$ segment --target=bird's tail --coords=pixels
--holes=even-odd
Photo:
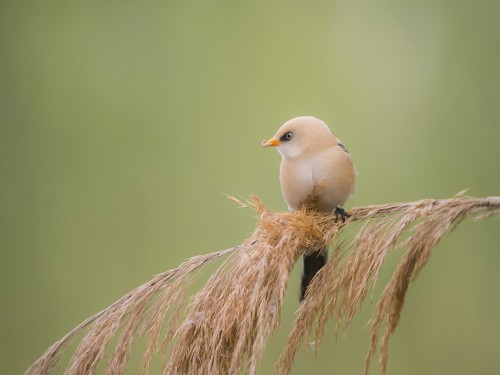
[[[301,278],[300,293],[299,297],[300,303],[304,299],[307,291],[307,289],[313,278],[320,269],[326,264],[328,255],[328,248],[307,254],[303,255],[303,268]]]

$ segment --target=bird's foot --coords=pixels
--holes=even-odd
[[[336,217],[336,221],[338,221],[339,217],[342,219],[342,222],[345,222],[348,217],[350,216],[344,209],[340,207],[336,207],[334,211],[335,217]]]

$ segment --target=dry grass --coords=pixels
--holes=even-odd
[[[500,196],[480,199],[458,196],[447,200],[422,200],[416,202],[353,208],[346,223],[336,221],[334,215],[320,214],[305,210],[293,213],[277,213],[267,210],[255,196],[248,202],[235,201],[244,206],[250,206],[259,213],[259,222],[252,236],[239,246],[190,259],[175,269],[163,273],[132,291],[107,308],[86,320],[54,344],[26,371],[26,375],[48,374],[59,361],[60,354],[79,332],[87,329],[66,370],[67,375],[95,374],[97,365],[107,356],[106,375],[124,374],[134,339],[139,335],[148,337],[148,345],[143,357],[142,374],[148,374],[151,361],[157,352],[163,355],[162,374],[222,374],[255,373],[267,339],[279,327],[281,311],[290,273],[305,249],[321,249],[336,239],[330,261],[315,277],[301,306],[286,345],[275,368],[275,374],[289,374],[296,352],[314,334],[316,347],[320,345],[327,324],[333,317],[337,329],[346,330],[369,290],[376,282],[380,268],[388,254],[398,247],[406,251],[379,300],[371,323],[372,331],[366,363],[366,371],[377,348],[380,330],[385,326],[381,341],[380,364],[384,372],[387,365],[389,339],[399,321],[409,283],[415,279],[443,236],[469,215],[478,220],[500,212]],[[190,300],[186,298],[187,291],[204,266],[229,253],[228,258]],[[340,236],[351,222],[360,221],[364,224],[353,241],[340,241]],[[118,337],[116,348],[107,348],[112,337]],[[405,240],[401,239],[403,233],[411,233]]]

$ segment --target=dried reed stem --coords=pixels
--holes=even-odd
[[[291,270],[305,249],[321,249],[334,240],[336,245],[328,263],[315,277],[301,306],[289,338],[275,369],[276,374],[289,374],[296,353],[304,341],[309,340],[315,322],[316,349],[320,344],[328,322],[334,316],[336,329],[347,329],[369,290],[375,283],[386,256],[396,248],[407,249],[379,300],[373,317],[369,351],[365,362],[366,373],[377,346],[379,333],[384,322],[386,323],[381,345],[380,366],[386,372],[389,339],[398,324],[409,283],[415,279],[444,235],[468,216],[480,219],[499,213],[500,196],[480,199],[459,196],[450,199],[421,201],[354,208],[345,224],[336,220],[334,216],[305,210],[293,213],[277,213],[267,210],[256,196],[246,203],[231,197],[240,205],[249,206],[259,213],[259,223],[252,236],[239,246],[190,259],[175,269],[163,273],[132,291],[104,310],[87,319],[53,345],[26,371],[25,375],[48,374],[57,363],[63,350],[79,332],[89,328],[73,355],[65,373],[69,375],[95,374],[97,365],[102,361],[110,340],[119,334],[116,348],[109,350],[105,375],[119,375],[124,373],[134,339],[139,335],[149,337],[148,345],[143,357],[142,374],[148,374],[151,361],[157,351],[163,354],[162,374],[220,374],[255,373],[267,339],[279,327],[281,311]],[[189,302],[184,296],[204,266],[227,254],[228,258]],[[352,242],[344,241],[340,237],[349,223],[357,221],[365,223]],[[410,227],[414,231],[405,241],[399,239]]]

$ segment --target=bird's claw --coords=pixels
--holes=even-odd
[[[336,207],[334,211],[335,217],[336,217],[336,221],[338,221],[340,215],[341,220],[342,218],[342,222],[345,222],[348,217],[350,216],[344,209],[340,207]]]

